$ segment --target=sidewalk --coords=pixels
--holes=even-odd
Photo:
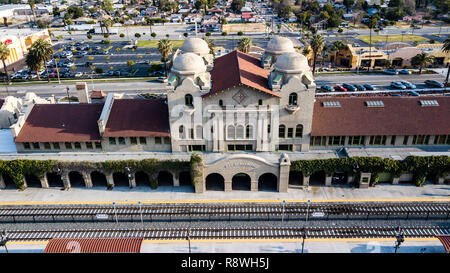
[[[218,191],[210,191],[200,194],[194,193],[191,186],[174,187],[170,186],[163,186],[151,191],[150,187],[142,186],[131,189],[127,187],[117,187],[110,191],[106,190],[106,187],[82,188],[71,188],[68,192],[55,187],[47,189],[29,188],[23,191],[12,189],[0,190],[0,205],[27,204],[41,204],[98,203],[109,204],[113,202],[126,203],[136,203],[140,201],[144,203],[201,202],[281,202],[285,200],[287,202],[312,200],[310,202],[378,201],[410,201],[414,200],[421,201],[450,201],[450,185],[436,185],[429,183],[420,188],[409,184],[392,185],[388,184],[380,184],[375,187],[367,189],[351,188],[347,186],[311,186],[307,188],[290,188],[288,193],[237,191],[228,192]]]

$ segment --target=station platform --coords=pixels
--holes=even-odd
[[[8,189],[0,190],[0,205],[66,204],[112,204],[112,202],[121,203],[195,203],[258,202],[301,202],[309,200],[313,202],[348,202],[381,201],[450,201],[450,185],[446,184],[440,185],[429,183],[420,188],[410,184],[393,185],[389,184],[379,184],[374,187],[366,189],[353,188],[348,186],[316,186],[289,188],[287,193],[267,192],[233,191],[229,192],[217,191],[209,191],[199,194],[194,193],[192,187],[186,186],[175,187],[169,186],[162,186],[155,190],[143,186],[134,188],[122,187],[116,187],[112,190],[108,190],[104,187],[84,188],[72,188],[66,191],[59,188],[28,188],[22,192],[16,189]]]

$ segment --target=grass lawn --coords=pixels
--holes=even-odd
[[[137,42],[137,46],[142,47],[152,47],[156,48],[159,40],[142,40],[144,41],[139,41]],[[171,40],[173,47],[181,47],[184,43],[185,40]]]
[[[403,35],[403,41],[406,42],[411,42],[418,41],[416,42],[428,41],[428,39],[424,37],[416,35]],[[373,34],[372,37],[372,43],[379,43],[386,42],[386,35],[381,35]],[[388,35],[387,40],[389,42],[397,42],[402,41],[402,35]],[[369,43],[369,35],[364,35],[363,36],[359,36],[357,37],[366,43]]]

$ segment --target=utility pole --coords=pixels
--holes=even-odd
[[[57,75],[58,79],[58,83],[61,84],[60,78],[58,65],[56,59],[54,59],[56,68]]]
[[[69,88],[67,85],[66,88],[68,103],[70,104],[69,90]]]

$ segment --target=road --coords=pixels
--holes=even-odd
[[[429,79],[434,80],[443,81],[446,76],[437,74],[424,74],[419,77],[416,75],[395,75],[395,76],[380,74],[374,74],[366,75],[362,74],[332,75],[326,75],[322,74],[315,77],[317,86],[328,84],[331,85],[346,83],[370,83],[376,86],[389,86],[391,81],[406,80],[412,83],[417,84]],[[102,90],[105,92],[124,92],[131,95],[141,93],[159,93],[164,91],[164,84],[158,82],[145,79],[139,80],[140,79],[128,80],[113,79],[107,82],[97,82],[89,80],[85,80],[88,84],[89,90]],[[0,94],[3,98],[7,93],[6,89],[10,95],[21,96],[26,92],[34,92],[40,96],[47,97],[53,94],[57,96],[66,96],[66,87],[68,86],[73,93],[76,80],[70,83],[33,84],[15,85],[10,86],[0,85]]]

